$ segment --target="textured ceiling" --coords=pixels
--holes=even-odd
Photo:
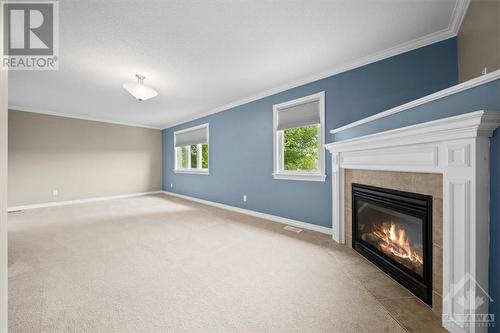
[[[320,77],[358,61],[412,41],[420,40],[420,44],[449,37],[457,0],[421,0],[269,1],[158,1],[153,0],[77,1],[60,1],[60,62],[58,71],[13,71],[9,73],[9,105],[25,110],[55,113],[157,127],[162,127],[212,112],[258,95],[262,96],[279,89]],[[159,97],[143,102],[137,102],[121,87],[124,82],[133,81],[135,72],[147,75],[146,83],[159,91]]]

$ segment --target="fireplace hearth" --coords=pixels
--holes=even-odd
[[[359,252],[368,259],[425,302],[432,306],[432,197],[424,195],[352,183],[352,194],[353,248]]]

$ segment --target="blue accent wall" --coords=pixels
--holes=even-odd
[[[478,110],[500,110],[500,79],[489,83],[454,94],[404,111],[396,114],[337,133],[334,136],[335,141],[342,140],[392,129],[399,127],[412,125],[424,122],[457,115]]]
[[[321,91],[326,91],[326,131],[338,127],[402,104],[456,84],[458,79],[456,39],[452,38],[441,42],[330,77],[184,124],[163,131],[163,190],[174,192],[328,227],[331,227],[331,183],[329,178],[323,183],[296,181],[272,180],[272,105]],[[326,142],[336,141],[479,110],[500,111],[500,79],[414,108],[380,120],[338,133],[333,137],[326,134]],[[173,131],[210,122],[210,176],[174,174]],[[489,294],[496,302],[490,304],[490,311],[500,318],[500,242],[500,128],[491,140],[490,256],[489,281]],[[327,157],[327,175],[331,174],[330,161]],[[490,328],[490,332],[500,332],[498,322],[495,328]],[[248,197],[248,202],[243,204],[242,197],[245,193]],[[171,182],[175,186],[170,189]]]
[[[326,78],[215,114],[162,131],[163,147],[163,186],[164,190],[301,221],[331,228],[331,183],[329,178],[324,182],[273,180],[272,131],[273,105],[325,90],[326,118],[326,130],[341,126],[454,85],[458,82],[457,45],[456,37]],[[174,174],[173,132],[207,122],[210,124],[210,175]],[[326,172],[330,176],[331,164],[327,154]],[[332,141],[331,135],[327,134],[325,143]],[[247,195],[248,201],[244,204],[242,196]]]

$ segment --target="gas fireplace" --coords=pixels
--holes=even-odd
[[[432,299],[432,197],[419,194],[392,190],[357,184],[352,184],[352,196],[353,248],[364,256],[425,302],[431,306]]]

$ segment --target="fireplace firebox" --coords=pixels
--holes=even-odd
[[[352,223],[353,229],[352,236],[353,248],[372,262],[429,305],[432,305],[432,197],[424,195],[352,183]]]

